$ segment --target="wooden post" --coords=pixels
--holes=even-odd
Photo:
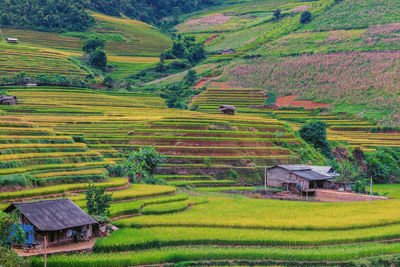
[[[370,180],[370,205],[372,205],[372,186],[373,180],[371,175]]]
[[[47,245],[47,237],[45,234],[44,239],[44,267],[48,266],[47,265],[47,253],[46,249]]]
[[[264,181],[265,192],[266,190],[267,192],[267,166],[265,166]]]

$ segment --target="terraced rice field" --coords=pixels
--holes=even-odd
[[[298,157],[289,150],[275,145],[276,131],[287,132],[280,121],[271,119],[243,116],[237,118],[218,115],[206,115],[196,112],[184,112],[167,110],[161,99],[144,95],[126,94],[109,94],[98,93],[94,95],[92,90],[75,89],[74,94],[68,94],[64,88],[43,88],[27,90],[13,89],[10,93],[16,94],[21,101],[20,105],[7,107],[3,110],[14,118],[22,118],[66,136],[83,136],[91,153],[99,153],[104,157],[106,162],[116,162],[140,147],[154,145],[158,151],[166,157],[164,166],[157,173],[167,179],[173,177],[175,181],[169,181],[172,185],[193,187],[206,186],[222,186],[242,184],[251,184],[257,181],[261,181],[265,165],[272,165],[279,162],[298,162]],[[295,145],[301,143],[291,133],[285,133],[279,141]],[[187,175],[198,179],[186,180]],[[208,176],[207,181],[200,177]],[[181,180],[176,176],[182,176]]]
[[[67,76],[72,76],[76,75],[81,76],[86,75],[86,72],[80,69],[67,59],[72,56],[82,56],[82,51],[83,41],[80,37],[80,33],[54,33],[2,28],[1,31],[4,38],[10,37],[19,39],[20,43],[16,45],[8,45],[4,43],[0,43],[0,76],[11,75],[23,71],[34,77],[40,74],[45,73],[51,76],[57,74],[63,74]],[[156,64],[159,60],[159,55],[171,46],[171,40],[154,27],[142,22],[135,20],[112,17],[97,13],[91,12],[96,20],[96,25],[88,31],[95,33],[111,36],[120,36],[120,38],[115,38],[107,41],[106,48],[109,64],[115,67],[112,73],[114,79],[123,78]]]
[[[106,44],[106,52],[111,55],[118,56],[153,56],[158,57],[161,52],[169,48],[171,43],[169,39],[163,35],[155,28],[145,23],[139,21],[113,17],[97,13],[92,14],[96,20],[96,25],[89,31],[108,34],[120,34],[126,41],[111,41]],[[67,52],[77,53],[81,54],[83,43],[79,37],[73,37],[73,34],[64,35],[56,33],[39,32],[5,28],[1,30],[4,37],[14,37],[19,39],[22,44],[27,44],[44,48],[49,48]]]
[[[262,91],[258,89],[244,88],[233,88],[225,82],[211,81],[208,87],[207,85],[207,90],[201,93],[196,97],[192,100],[192,104],[198,105],[199,111],[214,114],[221,113],[217,110],[220,105],[232,105],[239,109],[239,112],[244,113],[248,112],[251,113],[256,113],[259,111],[251,107],[263,105],[266,99],[265,95]]]
[[[56,255],[48,257],[47,266],[124,266],[192,261],[197,263],[222,264],[229,259],[232,263],[246,265],[256,262],[260,264],[295,264],[301,261],[350,262],[370,257],[400,253],[400,247],[390,240],[400,238],[397,233],[400,221],[399,200],[377,201],[372,206],[365,202],[343,203],[311,203],[257,199],[252,199],[242,196],[229,197],[218,192],[228,190],[252,190],[251,184],[262,183],[264,166],[284,162],[298,162],[299,158],[289,150],[275,145],[277,131],[283,133],[279,140],[295,145],[302,143],[282,125],[288,117],[301,118],[312,118],[312,111],[263,110],[256,114],[242,113],[232,116],[167,109],[160,98],[143,94],[106,92],[81,89],[43,87],[34,89],[12,88],[9,93],[17,95],[22,103],[17,106],[4,106],[0,122],[0,162],[4,167],[0,169],[2,175],[30,173],[40,183],[36,188],[0,193],[0,207],[4,209],[9,201],[53,198],[66,196],[85,209],[85,197],[83,192],[90,180],[112,191],[114,200],[111,206],[111,218],[120,230],[96,242],[93,254],[64,256]],[[139,147],[153,145],[167,158],[157,175],[167,183],[161,186],[129,184],[126,178],[109,178],[105,172],[106,165],[116,162]],[[347,121],[331,115],[324,120],[337,126]],[[43,258],[34,258],[33,266],[43,265]],[[391,194],[395,196],[398,190],[392,187]]]
[[[0,43],[0,76],[11,76],[21,72],[26,72],[30,75],[37,76],[44,73],[51,77],[52,77],[58,74],[82,77],[87,74],[68,60],[69,55],[65,55],[56,51],[46,51],[42,49],[20,45],[13,45],[2,43]]]
[[[328,140],[342,142],[348,145],[350,148],[359,147],[366,151],[374,151],[376,147],[382,146],[393,147],[400,147],[399,134],[393,133],[369,133],[370,129],[376,127],[376,122],[362,118],[357,119],[353,118],[348,118],[344,115],[339,114],[321,113],[315,113],[311,107],[315,104],[315,107],[325,108],[331,104],[317,103],[312,103],[311,101],[305,101],[297,100],[297,95],[291,95],[277,98],[276,105],[285,107],[289,106],[293,109],[256,109],[252,107],[263,105],[265,98],[261,90],[241,88],[236,88],[225,82],[211,81],[206,84],[207,90],[203,92],[197,97],[193,99],[192,103],[198,105],[200,111],[214,114],[218,113],[217,109],[221,104],[233,105],[239,109],[239,113],[246,113],[254,115],[258,117],[271,117],[275,118],[283,123],[289,123],[292,129],[299,130],[304,123],[315,120],[324,121],[328,127]],[[296,110],[297,105],[307,109],[301,110]]]

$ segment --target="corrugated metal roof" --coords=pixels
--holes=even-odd
[[[310,170],[312,169],[308,166],[300,164],[295,164],[293,165],[277,165],[277,167],[280,167],[286,170],[291,171],[309,170]]]
[[[14,203],[5,210],[6,212],[10,212],[19,206],[19,210],[35,227],[41,231],[54,231],[98,223],[94,219],[68,198],[30,202]]]
[[[328,180],[332,178],[329,176],[320,174],[311,170],[307,170],[303,171],[304,170],[300,171],[291,171],[292,173],[297,175],[300,177],[310,180]]]
[[[336,173],[331,166],[309,166],[313,171],[321,174],[324,175],[332,177],[334,177],[340,175]]]

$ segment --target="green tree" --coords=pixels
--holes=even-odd
[[[106,75],[103,80],[103,84],[107,86],[108,88],[112,88],[114,83],[114,81],[111,76],[112,75]]]
[[[51,83],[51,81],[50,76],[49,78],[47,74],[40,74],[37,79],[37,83],[40,85],[50,85]]]
[[[154,145],[150,147],[142,147],[138,150],[133,152],[124,162],[125,175],[129,176],[132,182],[137,183],[142,182],[152,184],[162,183],[164,181],[155,179],[154,175],[157,168],[161,166],[164,157],[155,150]]]
[[[187,74],[185,75],[184,80],[184,84],[188,86],[192,86],[196,83],[197,79],[197,72],[194,70],[189,70]]]
[[[312,14],[308,11],[303,11],[305,12],[302,12],[300,19],[300,23],[303,24],[305,24],[311,22],[312,18]]]
[[[89,54],[92,53],[98,49],[103,50],[105,49],[105,40],[98,38],[100,37],[95,37],[86,40],[83,47],[83,51]]]
[[[1,255],[0,260],[0,266],[9,267],[16,267],[29,266],[28,262],[22,258],[19,257],[15,252],[11,250],[11,246],[9,244],[25,244],[25,234],[19,222],[18,215],[18,210],[14,210],[12,213],[8,213],[0,212],[0,251]]]
[[[375,183],[387,183],[393,174],[398,172],[398,168],[397,164],[389,154],[383,152],[378,150],[379,151],[369,154],[367,154],[366,158],[366,162],[368,170],[368,175],[372,177]]]
[[[358,166],[347,160],[346,161],[339,163],[337,163],[337,166],[336,171],[341,175],[335,178],[335,182],[340,183],[350,183],[356,181],[360,176],[360,170]]]
[[[279,8],[275,10],[273,14],[274,18],[277,20],[280,18],[281,14],[281,10]]]
[[[106,68],[107,64],[107,58],[106,54],[103,50],[97,49],[95,51],[90,53],[89,61],[91,66],[95,68],[104,69]]]
[[[26,72],[20,72],[18,73],[13,76],[14,82],[16,84],[20,85],[24,85],[25,81],[25,80],[27,76]]]
[[[325,122],[319,121],[314,121],[304,125],[300,130],[299,133],[302,138],[308,143],[314,146],[314,148],[318,150],[328,159],[333,159],[333,156],[328,143],[326,139],[327,139],[326,130],[327,126]]]
[[[106,194],[105,191],[106,187],[97,187],[90,183],[86,191],[86,201],[88,213],[98,219],[103,219],[107,220],[109,216],[110,210],[110,206],[112,199],[112,194]]]

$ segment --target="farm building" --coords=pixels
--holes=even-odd
[[[14,203],[3,211],[9,213],[18,208],[19,216],[19,220],[23,228],[27,235],[29,242],[43,242],[45,236],[49,246],[59,246],[74,242],[80,236],[87,238],[99,235],[99,223],[69,199],[66,198],[62,199],[49,200],[41,201]],[[25,231],[25,229],[30,229],[30,232]]]
[[[235,50],[233,49],[225,49],[220,52],[223,54],[230,54],[235,52]]]
[[[14,105],[18,104],[18,100],[16,96],[10,96],[0,95],[0,105]]]
[[[334,171],[331,166],[317,166],[295,165],[278,165],[267,170],[267,182],[268,186],[281,187],[291,191],[304,192],[313,192],[315,189],[322,188],[328,189],[333,188],[333,178],[338,175]]]
[[[221,105],[218,109],[218,111],[221,111],[221,114],[230,115],[234,115],[236,110],[237,111],[238,111],[237,108],[231,105]]]
[[[20,41],[16,38],[6,38],[7,42],[10,43],[17,43]]]

